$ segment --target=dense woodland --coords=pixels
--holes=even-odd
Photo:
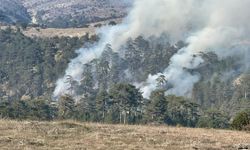
[[[213,53],[200,53],[204,60],[204,64],[197,69],[187,71],[201,74],[201,79],[193,88],[192,96],[188,98],[164,94],[166,89],[163,84],[167,83],[164,76],[158,78],[159,88],[151,94],[149,99],[143,98],[141,91],[134,86],[133,83],[145,81],[149,74],[154,74],[162,71],[168,66],[171,56],[187,44],[181,41],[173,45],[168,42],[167,36],[163,34],[161,37],[151,37],[146,39],[141,36],[134,39],[128,39],[126,43],[120,48],[119,53],[112,51],[112,45],[107,44],[100,58],[93,60],[84,66],[83,79],[78,83],[68,76],[65,82],[69,85],[68,92],[56,100],[51,99],[56,80],[63,75],[69,61],[76,56],[75,50],[82,47],[86,47],[99,40],[97,36],[90,37],[87,35],[81,38],[58,37],[52,38],[30,38],[25,36],[18,30],[13,30],[9,28],[0,32],[0,114],[2,118],[46,120],[59,119],[75,119],[83,121],[88,121],[108,123],[141,124],[160,124],[177,125],[193,127],[203,127],[224,128],[233,127],[239,129],[243,129],[250,121],[250,76],[249,68],[243,67],[238,60],[241,56],[231,57],[220,59]],[[172,85],[168,85],[170,89]]]

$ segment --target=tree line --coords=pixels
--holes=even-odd
[[[27,101],[0,101],[0,114],[1,118],[19,119],[21,120],[25,119],[36,120],[53,120],[70,119],[89,122],[109,123],[116,124],[151,124],[158,125],[163,124],[175,126],[197,127],[208,128],[223,128],[246,129],[250,123],[250,110],[247,110],[236,115],[232,123],[230,121],[230,117],[226,114],[220,111],[212,109],[205,111],[203,111],[199,105],[183,97],[178,97],[173,95],[165,96],[165,90],[157,90],[151,93],[150,99],[146,99],[142,97],[142,93],[135,86],[124,83],[119,83],[112,86],[108,92],[103,88],[100,89],[96,95],[85,95],[77,99],[77,100],[68,94],[62,96],[55,102],[43,99],[25,100]]]

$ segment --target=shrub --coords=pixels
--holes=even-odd
[[[232,123],[232,128],[234,129],[241,130],[245,127],[243,126],[246,126],[250,124],[250,118],[247,112],[242,112],[238,114],[237,114],[234,119]]]
[[[227,115],[222,112],[221,112],[217,110],[207,110],[209,111],[205,112],[205,115],[199,118],[198,122],[197,122],[196,126],[200,128],[220,128],[224,129],[229,127],[229,119]]]
[[[243,128],[244,131],[250,131],[250,124],[249,124],[245,126]]]

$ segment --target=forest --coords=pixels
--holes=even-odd
[[[0,115],[2,118],[39,120],[72,119],[91,122],[134,124],[164,124],[178,126],[218,128],[231,128],[242,129],[246,128],[250,121],[250,71],[248,67],[242,67],[239,61],[240,56],[228,57],[221,59],[213,52],[198,54],[206,61],[197,69],[187,69],[188,72],[200,74],[201,79],[193,88],[191,96],[185,97],[173,95],[165,95],[166,89],[171,89],[171,85],[164,76],[160,76],[157,80],[158,84],[158,89],[151,93],[150,98],[144,98],[142,92],[135,86],[134,82],[141,82],[146,80],[149,74],[155,74],[162,71],[169,65],[171,56],[187,44],[182,41],[172,44],[168,41],[167,35],[163,34],[159,37],[153,37],[145,38],[141,36],[134,39],[129,39],[120,49],[118,53],[112,49],[112,45],[107,44],[100,58],[92,60],[84,66],[83,77],[79,83],[68,76],[65,80],[68,86],[68,92],[57,98],[52,97],[55,84],[57,79],[63,76],[65,70],[68,64],[76,55],[75,50],[84,47],[89,47],[99,40],[98,35],[92,36],[86,35],[80,38],[61,37],[47,38],[32,38],[24,36],[19,29],[15,30],[8,28],[0,31]]]

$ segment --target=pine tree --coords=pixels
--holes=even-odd
[[[164,93],[166,92],[163,90],[156,90],[151,93],[150,100],[150,104],[148,109],[148,113],[151,117],[151,119],[149,120],[159,123],[165,123],[167,116],[166,117],[167,111],[167,106],[168,104]]]
[[[65,96],[61,96],[58,103],[59,103],[58,110],[59,108],[58,112],[59,118],[64,119],[72,119],[74,118],[75,108],[75,102],[73,98],[69,95],[63,95]]]
[[[107,111],[109,96],[106,90],[102,87],[101,87],[96,97],[96,108],[98,115],[99,120],[102,120],[104,123],[106,115]]]
[[[140,107],[141,103],[142,105],[142,99],[143,101],[142,95],[136,87],[132,85],[128,84],[115,84],[115,85],[111,87],[110,92],[109,90],[110,97],[113,103],[113,105],[117,105],[119,109],[119,122],[121,123],[123,122],[124,124],[129,123],[134,123],[134,119],[137,115],[137,112]]]

